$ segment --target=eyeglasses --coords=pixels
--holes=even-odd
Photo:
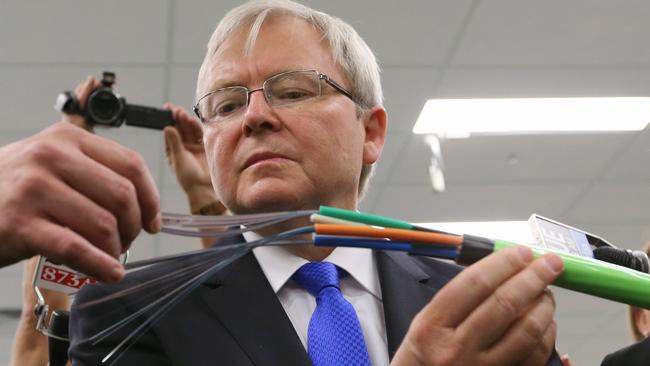
[[[322,96],[321,79],[336,90],[358,104],[352,94],[326,75],[314,70],[299,70],[280,73],[270,77],[264,81],[261,88],[251,90],[243,86],[224,87],[210,92],[199,99],[193,109],[200,120],[205,123],[216,124],[231,120],[242,115],[250,101],[250,96],[253,92],[262,91],[268,104],[273,107],[286,107],[293,106],[318,97]]]

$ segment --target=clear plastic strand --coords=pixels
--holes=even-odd
[[[206,271],[205,267],[211,268],[210,263],[208,261],[201,263],[204,265],[201,269],[197,271],[199,274],[194,273],[190,276],[185,276],[191,279],[183,281],[180,285],[175,284],[173,289],[137,311],[98,333],[88,338],[87,341],[92,341],[94,346],[107,337],[128,324],[132,320],[143,314],[152,308],[158,305],[179,291],[185,286],[195,280],[202,273]]]
[[[163,221],[163,225],[171,227],[179,225],[182,226],[202,225],[209,224],[216,226],[227,226],[251,224],[286,217],[292,217],[306,216],[316,212],[312,210],[304,210],[302,211],[294,211],[258,214],[236,215],[229,216],[225,215],[219,216],[195,215],[164,213],[162,215]]]
[[[279,220],[280,221],[291,219],[297,217],[306,216],[310,215],[301,211],[299,212],[290,212],[278,214],[273,215],[263,219],[253,220],[248,220],[242,219],[238,216],[231,216],[238,219],[235,223],[229,223],[228,225],[220,224],[216,225],[212,220],[193,220],[177,224],[186,227],[206,228],[213,227],[219,227],[239,225],[252,225]]]
[[[131,262],[126,264],[125,267],[128,270],[136,270],[140,268],[163,262],[177,260],[191,259],[193,257],[205,255],[211,253],[220,251],[244,244],[248,244],[244,242],[231,244],[223,245],[218,245],[210,248],[202,249],[181,253],[147,259]]]
[[[147,329],[147,327],[158,319],[182,299],[186,295],[202,283],[202,280],[248,253],[249,247],[244,245],[241,250],[230,256],[225,260],[215,264],[202,273],[187,281],[177,289],[170,293],[170,295],[178,291],[180,292],[169,302],[163,305],[159,309],[128,335],[108,354],[102,359],[102,363],[106,362],[128,342],[135,337],[135,340],[126,347],[118,357],[125,353]],[[110,364],[113,365],[118,360],[116,359]]]
[[[126,264],[125,267],[127,270],[131,270],[155,264],[167,261],[186,259],[197,256],[205,255],[208,252],[221,250],[243,244],[241,243],[234,244],[230,244],[221,246],[218,245],[214,247],[176,254],[131,262]],[[276,237],[272,237],[270,242],[266,242],[258,245],[284,245],[293,244],[295,241],[284,241],[280,244],[276,244]],[[313,240],[308,240],[301,244],[313,244]],[[254,244],[257,242],[252,242],[249,244]]]
[[[187,260],[193,257],[205,257],[197,259],[198,263],[193,264],[188,267],[184,267],[175,271],[126,289],[117,292],[104,297],[77,305],[80,310],[95,305],[126,296],[141,290],[144,290],[169,279],[178,280],[181,276],[194,270],[207,262],[213,262],[221,257],[224,251],[236,248],[240,246],[250,246],[254,247],[262,245],[276,246],[283,245],[302,245],[313,244],[313,240],[302,240],[290,239],[280,240],[287,235],[279,235],[275,237],[266,238],[250,243],[243,242],[199,250],[191,252],[139,261],[130,263],[127,267],[129,270],[129,274],[141,268],[155,264],[167,261]],[[311,232],[311,228],[305,232]],[[289,236],[296,234],[288,233]],[[299,230],[305,231],[304,228]]]
[[[179,227],[168,226],[163,225],[161,231],[166,233],[183,236],[204,237],[213,237],[218,238],[239,235],[245,232],[256,230],[267,227],[301,216],[302,215],[291,215],[264,221],[261,221],[254,224],[248,224],[243,227],[242,226],[236,227],[232,227],[225,229],[222,227],[196,225]]]
[[[87,341],[91,341],[93,345],[96,345],[106,338],[149,310],[159,305],[166,300],[174,301],[175,297],[173,296],[195,282],[200,283],[201,276],[213,268],[224,263],[229,263],[228,260],[233,255],[228,255],[219,262],[215,263],[204,262],[205,266],[190,277],[179,285],[175,285],[173,289],[161,297],[152,302],[130,315],[100,332],[88,338]],[[246,254],[249,250],[245,244],[239,248],[243,250],[235,251],[235,255],[239,252]]]
[[[114,348],[108,353],[102,362],[105,363],[112,359],[111,364],[115,363],[142,335],[149,327],[190,292],[203,282],[207,277],[223,268],[249,252],[256,247],[264,245],[290,245],[313,244],[313,240],[305,239],[291,239],[295,236],[313,233],[313,227],[309,226],[283,232],[269,237],[265,237],[253,242],[232,244],[210,248],[165,258],[164,261],[171,261],[178,265],[179,261],[194,260],[199,262],[164,275],[164,280],[157,278],[79,306],[86,307],[113,300],[142,291],[149,291],[155,284],[164,283],[166,279],[172,279],[173,283],[168,284],[169,292],[164,287],[158,290],[166,293],[125,318],[87,339],[95,345],[103,341],[108,337],[151,310],[156,309],[146,320],[130,333]],[[148,266],[153,263],[139,263],[135,268]],[[302,215],[291,215],[293,218]]]
[[[163,275],[154,279],[147,281],[126,289],[113,293],[107,296],[80,304],[76,307],[79,309],[84,309],[96,305],[128,295],[138,291],[146,289],[171,279],[176,280],[189,273],[196,270],[199,267],[203,266],[208,262],[214,259],[212,256],[200,262],[187,267],[183,267],[175,271]],[[214,255],[216,253],[202,253],[205,254],[210,254]],[[132,271],[128,273],[134,273]]]

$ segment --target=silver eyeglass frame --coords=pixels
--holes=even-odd
[[[263,91],[265,100],[271,105],[270,97],[267,94],[267,89],[268,82],[289,74],[300,72],[314,72],[317,76],[319,81],[323,80],[329,85],[337,91],[350,99],[357,105],[361,105],[352,94],[338,83],[328,76],[314,69],[308,69],[306,70],[295,70],[279,73],[271,76],[265,80],[260,88],[250,89],[244,86],[230,86],[217,89],[209,92],[199,98],[193,107],[194,112],[201,122],[207,123],[205,119],[201,114],[199,104],[206,98],[218,92],[234,88],[238,88],[246,92],[246,102],[245,107],[248,107],[250,100],[250,95],[254,92],[259,91]],[[322,95],[322,87],[320,90],[320,95]]]

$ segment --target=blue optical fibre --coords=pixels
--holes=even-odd
[[[390,241],[379,239],[373,239],[354,237],[348,237],[324,235],[315,235],[314,240],[314,245],[319,246],[338,246],[362,248],[381,250],[394,250],[407,252],[411,254],[452,259],[457,257],[458,253],[456,248],[450,248],[446,246],[414,245],[408,242],[394,241]]]

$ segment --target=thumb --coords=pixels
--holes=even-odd
[[[66,122],[74,125],[81,128],[85,129],[85,130],[90,132],[94,132],[94,129],[92,124],[87,123],[87,122],[83,116],[79,115],[72,115],[64,114],[62,118],[62,120]]]

